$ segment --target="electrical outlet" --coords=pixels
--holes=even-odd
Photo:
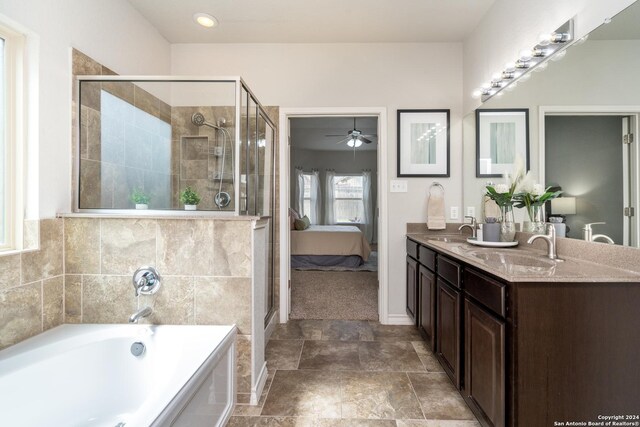
[[[407,192],[408,190],[408,184],[407,180],[391,180],[390,183],[390,192]]]
[[[450,219],[455,220],[459,219],[459,211],[458,207],[451,207],[450,210]]]
[[[475,207],[473,206],[468,206],[466,212],[466,216],[470,216],[475,217]]]

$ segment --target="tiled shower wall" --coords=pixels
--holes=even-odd
[[[40,220],[40,249],[15,254],[0,256],[0,349],[9,346],[63,323],[64,270],[63,261],[63,221],[59,219]]]

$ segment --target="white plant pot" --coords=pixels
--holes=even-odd
[[[145,210],[148,209],[148,204],[136,204],[135,207],[135,209],[141,210]]]
[[[197,210],[197,205],[187,205],[185,204],[184,206],[184,210],[190,211],[194,211]]]

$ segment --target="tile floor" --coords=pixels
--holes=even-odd
[[[390,326],[367,321],[323,320],[294,320],[284,325],[278,325],[266,349],[266,354],[269,376],[258,406],[238,405],[228,425],[233,427],[256,426],[292,427],[297,426],[330,427],[480,427],[478,423],[414,327],[408,326]]]

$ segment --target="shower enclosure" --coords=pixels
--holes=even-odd
[[[186,205],[180,195],[188,188],[198,195],[197,212],[223,212],[241,215],[271,216],[273,208],[275,126],[248,87],[240,78],[207,79],[149,78],[131,78],[120,76],[83,76],[78,79],[79,148],[76,157],[76,209],[80,212],[101,212],[130,213],[130,209],[146,209],[153,212],[139,214],[158,214],[158,210],[173,216]]]
[[[273,218],[275,210],[274,194],[275,126],[260,103],[241,78],[128,77],[124,76],[78,76],[76,105],[78,145],[74,151],[74,211],[82,213],[111,213],[124,215],[183,216],[185,207],[198,199],[197,210],[188,212],[189,216],[247,215]],[[272,219],[267,222],[268,250],[267,261],[266,322],[273,312],[275,300],[274,285],[274,223]],[[188,200],[181,196],[187,189],[197,196]]]

